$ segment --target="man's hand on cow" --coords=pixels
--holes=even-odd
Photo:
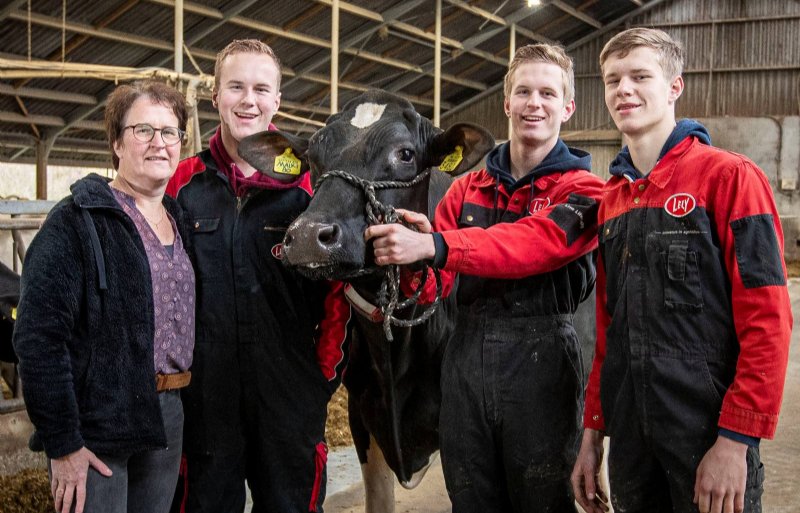
[[[571,477],[571,481],[575,499],[587,513],[604,513],[609,510],[607,494],[599,487],[599,478],[600,466],[603,456],[603,432],[587,428],[584,431],[581,445]]]
[[[94,453],[85,447],[63,457],[51,459],[51,492],[53,496],[56,510],[61,513],[69,513],[74,499],[75,503],[74,513],[82,513],[85,505],[87,476],[90,467],[94,467],[102,476],[110,477],[112,472]]]
[[[746,461],[747,445],[722,436],[718,436],[716,442],[705,455],[698,466],[694,491],[694,502],[698,507],[700,513],[741,513],[744,509],[744,495],[746,487],[747,465]]]
[[[428,218],[423,214],[404,209],[398,208],[396,211],[398,217],[410,225],[414,226],[418,232],[425,233],[432,233],[432,226]]]
[[[397,209],[397,214],[420,231],[414,231],[398,223],[369,226],[365,232],[366,241],[373,240],[374,255],[376,264],[381,265],[405,265],[414,263],[421,260],[430,259],[435,256],[435,247],[431,230],[431,225],[425,215],[401,209]]]

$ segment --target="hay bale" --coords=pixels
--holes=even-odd
[[[50,492],[50,486],[46,469],[26,469],[16,474],[8,476],[0,476],[0,510],[4,513],[50,513],[54,511],[54,504]]]
[[[347,402],[348,398],[347,392],[345,386],[340,386],[332,397],[328,405],[328,415],[326,425],[326,434],[325,436],[328,446],[332,448],[337,447],[352,446],[353,442],[349,427],[348,412]]]

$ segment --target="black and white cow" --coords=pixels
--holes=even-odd
[[[454,293],[449,296],[426,323],[412,328],[392,327],[393,342],[389,342],[378,320],[379,313],[371,314],[385,269],[374,265],[371,246],[363,239],[367,225],[365,192],[353,180],[329,176],[315,187],[315,195],[306,212],[296,219],[287,232],[284,242],[284,261],[311,278],[349,281],[351,303],[365,315],[357,316],[349,364],[343,380],[349,392],[350,424],[364,478],[368,512],[394,512],[393,471],[404,488],[415,488],[439,451],[438,422],[440,403],[440,367],[443,351],[455,319]],[[408,101],[384,91],[370,91],[352,100],[308,140],[278,132],[259,133],[241,142],[239,155],[277,179],[293,179],[297,176],[281,172],[298,168],[287,150],[300,159],[301,169],[310,169],[315,183],[327,172],[340,171],[371,183],[389,181],[408,183],[449,157],[452,176],[471,169],[495,145],[488,131],[472,124],[458,124],[443,132],[417,113]],[[374,193],[379,203],[431,214],[450,184],[450,178],[436,170],[412,187],[379,190]],[[417,306],[398,313],[398,317],[417,317],[424,308]]]

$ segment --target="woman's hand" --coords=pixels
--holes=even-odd
[[[86,484],[89,467],[93,467],[102,475],[110,477],[112,472],[95,454],[85,447],[63,457],[51,459],[51,492],[54,499],[56,511],[63,513],[69,513],[74,499],[75,503],[75,513],[83,513],[86,495]]]

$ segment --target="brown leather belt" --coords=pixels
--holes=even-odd
[[[191,371],[185,371],[185,372],[166,374],[156,374],[156,387],[158,392],[183,388],[189,385],[191,378]]]

